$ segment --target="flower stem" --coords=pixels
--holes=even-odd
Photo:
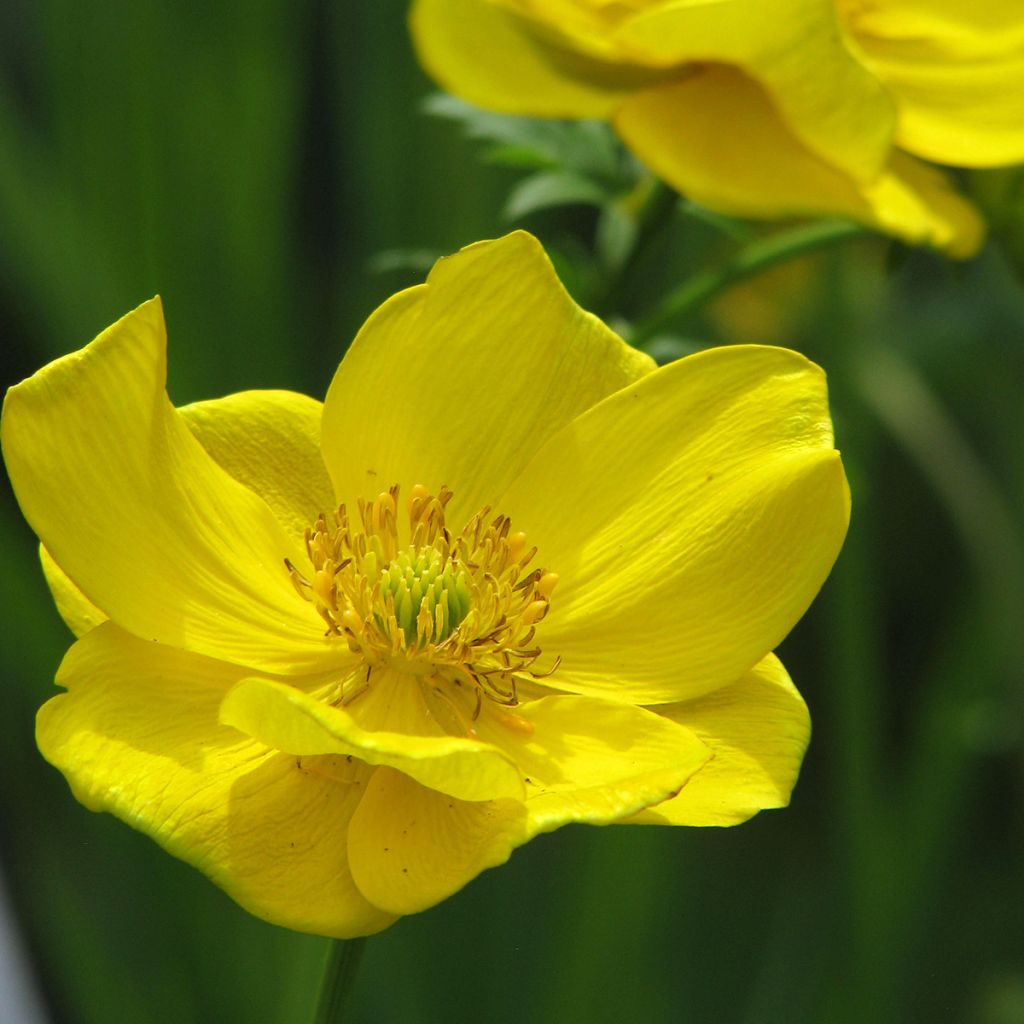
[[[364,938],[341,941],[336,939],[330,940],[325,961],[323,974],[313,1024],[339,1024],[343,1021],[344,1013],[365,944]]]
[[[642,197],[634,216],[635,232],[628,250],[618,264],[611,269],[600,293],[592,297],[588,307],[599,316],[605,317],[621,313],[622,301],[638,263],[654,239],[668,224],[680,200],[679,195],[657,178],[650,178],[638,189]],[[635,202],[631,196],[630,205]]]
[[[636,326],[631,339],[633,346],[642,347],[646,341],[678,319],[693,312],[736,283],[780,263],[818,249],[853,238],[867,236],[870,232],[862,226],[846,220],[824,220],[805,225],[758,240],[740,250],[722,265],[696,274],[669,294],[652,314],[640,321]]]

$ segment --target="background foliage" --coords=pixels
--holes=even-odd
[[[703,344],[754,341],[793,345],[827,367],[856,506],[849,544],[822,597],[781,651],[812,709],[816,734],[792,806],[733,830],[567,829],[535,841],[451,900],[370,940],[356,991],[355,1022],[680,1020],[734,1022],[1024,1021],[1024,924],[1021,868],[1024,747],[1024,516],[1024,292],[1011,260],[1021,252],[1020,182],[979,174],[970,185],[996,206],[1001,235],[975,262],[960,266],[877,239],[858,240],[772,270],[647,340],[662,359]],[[484,143],[420,107],[429,87],[410,54],[401,0],[352,5],[314,0],[221,0],[213,5],[13,0],[0,6],[0,349],[4,387],[84,342],[147,296],[163,293],[171,338],[170,394],[178,404],[252,387],[288,387],[321,397],[349,338],[381,299],[419,278],[433,256],[521,224],[541,235],[579,299],[625,327],[692,272],[723,259],[750,229],[667,203],[634,251],[639,171],[591,125],[557,134],[549,163],[514,138]],[[0,730],[3,871],[52,1020],[71,1024],[302,1021],[310,1014],[325,942],[257,923],[199,876],[111,818],[87,813],[35,751],[31,724],[70,638],[49,602],[32,538],[4,481],[0,499],[0,653],[5,700]],[[582,135],[582,158],[557,150]]]

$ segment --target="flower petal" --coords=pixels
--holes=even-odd
[[[553,437],[498,503],[539,547],[538,561],[561,578],[536,639],[547,659],[562,655],[562,665],[546,683],[550,686],[642,704],[687,700],[732,682],[779,643],[803,613],[828,574],[845,535],[849,512],[848,490],[838,454],[833,448],[823,372],[795,352],[765,347],[733,346],[705,351],[668,366],[606,400]]]
[[[45,578],[55,602],[58,612],[76,637],[80,637],[107,619],[106,615],[92,604],[56,563],[46,548],[40,544],[39,549],[40,559]]]
[[[412,35],[422,67],[445,89],[484,108],[501,112],[539,116],[606,118],[628,90],[645,77],[638,69],[624,71],[546,44],[527,19],[491,3],[478,0],[415,0],[409,17]]]
[[[164,392],[166,339],[159,300],[152,300],[118,322],[84,349],[56,361],[8,392],[3,408],[2,439],[7,468],[26,517],[57,563],[89,601],[134,635],[268,671],[321,667],[331,656],[313,606],[297,598],[282,561],[286,556],[301,565],[305,555],[262,500],[223,471],[200,446]]]
[[[334,754],[358,758],[369,764],[393,766],[426,786],[465,800],[482,800],[503,797],[523,798],[524,788],[516,767],[501,750],[473,739],[442,735],[420,735],[390,731],[363,729],[348,711],[286,684],[255,678],[241,681],[226,695],[220,710],[220,720],[244,732],[269,747],[295,755]],[[419,690],[416,677],[407,677],[408,700],[415,700]]]
[[[424,787],[398,771],[382,768],[376,770],[354,815],[348,832],[348,858],[357,886],[370,902],[393,914],[407,914],[426,909],[459,890],[483,870],[506,862],[512,850],[529,839],[524,804],[515,800],[465,802]]]
[[[608,823],[673,795],[707,760],[711,752],[688,728],[644,709],[595,698],[555,695],[521,704],[512,715],[490,709],[477,720],[476,727],[480,737],[503,750],[515,761],[527,784],[527,806],[530,834],[549,831],[569,822]]]
[[[897,110],[883,86],[855,57],[840,34],[833,3],[816,0],[709,0],[699,2],[663,4],[623,24],[617,37],[663,63],[696,62],[726,64],[763,85],[788,129],[807,149],[857,181],[871,181],[884,165],[895,129]],[[718,132],[743,137],[743,126],[731,120],[719,120]]]
[[[898,142],[904,148],[929,159],[962,166],[981,167],[1008,165],[1024,161],[1024,22],[1019,4],[971,4],[944,13],[892,5],[866,11],[855,19],[856,33],[872,68],[896,96],[899,107]]]
[[[371,771],[325,760],[307,768],[218,723],[217,710],[224,693],[238,679],[240,668],[137,639],[108,622],[92,630],[72,647],[59,670],[58,682],[69,690],[44,705],[37,718],[37,741],[44,756],[65,774],[77,798],[92,810],[107,810],[151,837],[169,852],[202,870],[251,913],[285,927],[339,937],[368,934],[387,926],[393,918],[369,904],[356,889],[347,865],[346,830]]]
[[[665,85],[633,95],[616,115],[615,128],[637,155],[676,188],[710,208],[743,216],[763,217],[830,214],[848,216],[914,243],[944,249],[957,258],[973,255],[983,242],[984,226],[976,210],[954,191],[949,178],[896,152],[876,181],[860,186],[840,170],[815,156],[787,128],[765,94],[756,84],[735,70],[716,66],[675,85]]]
[[[713,758],[689,780],[677,796],[627,819],[627,823],[650,823],[699,826],[739,824],[763,809],[787,805],[811,734],[808,710],[781,663],[774,655],[767,656],[736,683],[693,701],[657,707],[658,713],[694,732],[713,751]]]
[[[248,391],[230,395],[220,399],[198,402],[179,409],[190,429],[213,459],[236,480],[243,484],[264,500],[280,523],[293,535],[300,538],[321,512],[328,513],[334,508],[333,491],[321,454],[320,429],[323,406],[321,402],[304,395],[288,391]]]
[[[323,426],[324,457],[339,500],[354,501],[357,496],[372,498],[393,484],[424,484],[435,494],[442,483],[454,490],[449,520],[457,526],[502,491],[551,433],[587,408],[654,368],[653,361],[628,346],[596,318],[580,309],[566,293],[538,241],[522,231],[497,240],[475,244],[436,264],[425,285],[400,293],[377,310],[366,323],[337,372],[326,399]]]

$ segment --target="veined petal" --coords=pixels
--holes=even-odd
[[[688,728],[708,746],[714,755],[675,797],[626,819],[626,823],[648,823],[698,826],[739,824],[763,809],[787,805],[811,733],[807,708],[778,658],[770,654],[737,682],[691,702],[658,706],[657,713]]]
[[[58,612],[76,637],[80,637],[109,618],[89,601],[56,563],[45,547],[40,544],[39,549],[40,559],[45,578],[55,602]]]
[[[557,695],[522,703],[512,715],[490,709],[475,724],[480,737],[507,752],[526,780],[530,834],[551,830],[569,822],[608,823],[674,794],[706,763],[711,751],[685,726],[641,708],[595,698]]]
[[[382,768],[376,770],[354,815],[348,833],[348,857],[356,884],[369,901],[393,914],[407,914],[426,909],[462,888],[484,869],[506,862],[512,850],[529,839],[524,803],[516,800],[461,801],[420,785],[410,777],[392,769]]]
[[[873,70],[899,100],[898,144],[915,154],[941,162],[970,167],[1002,166],[1024,161],[1024,14],[1017,4],[1006,27],[974,25],[975,5],[963,5],[959,15],[882,8],[859,20],[859,41]]]
[[[292,686],[262,679],[247,679],[240,682],[226,696],[220,708],[220,721],[243,731],[266,746],[297,756],[331,754],[358,758],[369,764],[394,767],[428,787],[464,800],[524,797],[524,787],[516,767],[501,750],[476,740],[445,735],[420,735],[362,728],[345,708],[330,704]],[[414,701],[418,694],[418,679],[408,676],[408,700]]]
[[[251,391],[181,407],[179,411],[204,448],[224,470],[263,499],[283,526],[294,535],[299,537],[320,512],[334,507],[333,493],[320,452],[320,422],[323,404],[307,396],[285,391]],[[45,548],[40,546],[42,567],[59,612],[77,637],[107,618],[68,577]]]
[[[555,435],[498,503],[538,546],[540,561],[561,578],[536,639],[548,657],[562,656],[561,666],[547,682],[550,686],[642,704],[687,700],[731,683],[781,641],[808,606],[828,574],[846,533],[850,499],[838,453],[833,450],[824,373],[797,353],[765,347],[733,346],[705,351],[668,366],[610,397]]]
[[[457,526],[503,490],[552,432],[587,408],[654,368],[653,361],[629,347],[594,316],[581,310],[564,290],[540,244],[531,235],[518,231],[499,240],[475,244],[435,264],[426,284],[401,293],[376,310],[358,335],[334,378],[325,402],[323,426],[324,457],[339,500],[373,498],[393,484],[423,484],[434,494],[443,484],[455,491],[448,518]]]
[[[340,937],[368,934],[386,927],[394,918],[369,904],[354,885],[347,862],[346,831],[371,773],[364,765],[357,772],[342,759],[304,766],[217,722],[221,699],[243,669],[136,638],[109,622],[95,628],[73,646],[61,666],[57,681],[69,689],[43,706],[37,718],[37,741],[44,756],[66,776],[77,798],[92,810],[107,810],[151,837],[169,852],[202,870],[251,913],[286,927]]]
[[[311,605],[297,598],[283,564],[285,556],[302,565],[304,554],[261,499],[222,470],[200,445],[165,395],[165,333],[159,300],[153,300],[125,317],[83,350],[59,359],[8,392],[3,408],[2,441],[7,467],[24,514],[56,562],[92,604],[134,635],[268,671],[306,670],[331,663],[321,624]]]
[[[714,67],[676,84],[660,86],[634,95],[620,108],[615,120],[616,129],[636,154],[673,186],[709,208],[742,216],[765,217],[830,214],[848,216],[916,244],[935,246],[960,259],[974,254],[983,242],[984,225],[975,209],[954,191],[949,178],[897,152],[876,180],[860,186],[842,171],[818,158],[787,129],[765,93],[752,81],[733,69]]]
[[[700,62],[729,65],[759,82],[770,95],[789,131],[812,152],[856,181],[872,181],[885,163],[895,127],[897,110],[884,88],[843,42],[832,0],[704,0],[659,5],[649,12],[624,22],[615,37],[664,63]],[[731,120],[717,120],[718,132],[743,137],[743,127]],[[672,130],[666,126],[666,140]]]
[[[323,407],[321,402],[293,391],[242,391],[219,399],[198,402],[179,409],[190,429],[213,459],[230,475],[262,498],[289,533],[300,538],[321,512],[328,512],[334,508],[333,491],[321,454],[320,427]]]
[[[499,5],[480,0],[415,0],[410,15],[410,27],[420,63],[445,89],[489,110],[538,116],[606,118],[632,87],[659,77],[660,72],[618,67],[546,42],[530,21]]]

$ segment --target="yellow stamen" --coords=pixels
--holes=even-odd
[[[427,677],[458,732],[476,735],[458,704],[457,691],[467,685],[475,703],[472,720],[479,717],[481,696],[507,709],[518,705],[517,678],[539,679],[557,669],[558,659],[544,673],[535,667],[543,651],[535,642],[537,626],[547,616],[558,575],[542,568],[528,569],[536,553],[522,532],[512,532],[510,519],[485,507],[475,514],[457,535],[449,531],[444,517],[453,492],[444,487],[434,496],[423,485],[412,486],[404,506],[409,524],[398,524],[399,490],[397,484],[371,501],[358,500],[358,521],[351,521],[345,504],[336,509],[331,526],[323,513],[306,532],[306,548],[312,571],[308,580],[287,560],[285,565],[297,593],[314,604],[327,625],[327,640],[344,639],[353,653],[360,655],[368,668],[367,679],[342,698],[347,706],[370,687],[369,671],[385,665],[414,676]],[[521,732],[533,730],[525,719],[502,711],[504,724]]]

